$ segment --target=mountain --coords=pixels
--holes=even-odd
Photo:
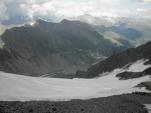
[[[96,26],[97,31],[101,32],[102,33],[106,32],[107,31],[112,31],[119,34],[120,35],[126,38],[126,37],[131,40],[134,40],[140,37],[142,36],[140,35],[142,35],[140,31],[130,27],[127,27],[125,23],[120,23],[120,24],[116,26],[106,27],[100,26]]]
[[[150,34],[151,28],[151,20],[147,18],[137,18],[119,17],[115,17],[99,16],[95,16],[87,14],[83,15],[82,15],[76,18],[72,18],[75,20],[79,20],[83,22],[85,22],[91,25],[92,25],[93,28],[107,39],[113,42],[113,41],[117,43],[118,41],[118,44],[127,43],[127,42],[133,44],[131,45],[138,46],[146,43],[149,41],[151,41],[151,32]]]
[[[119,39],[125,40],[129,42],[135,46],[137,46],[147,43],[149,41],[151,41],[151,32],[150,34],[151,27],[150,20],[146,20],[142,19],[143,20],[129,19],[121,18],[119,19],[117,18],[116,22],[113,24],[109,26],[100,25],[98,24],[99,25],[94,25],[94,27],[100,34],[104,36],[108,33],[113,32],[112,34],[114,33],[116,37],[117,38],[121,38]]]
[[[151,46],[151,42],[148,42],[147,44],[140,46],[136,48],[132,48],[120,53],[113,55],[110,57],[102,61],[91,66],[90,67],[86,72],[77,73],[77,76],[81,76],[89,78],[91,78],[99,76],[99,74],[105,73],[106,72],[110,72],[114,70],[115,69],[123,68],[127,68],[132,64],[137,61],[141,60],[145,60],[145,64],[148,65],[146,64],[151,64],[151,50],[150,52]],[[139,67],[135,66],[136,69]],[[144,73],[143,71],[142,73],[138,73],[140,74]]]
[[[48,22],[41,20],[37,20],[34,24],[30,25],[25,25],[20,27],[16,27],[6,30],[1,37],[2,41],[4,45],[0,50],[1,54],[0,55],[0,70],[13,73],[28,75],[34,76],[47,75],[54,76],[66,74],[71,74],[75,72],[80,69],[80,70],[84,70],[86,68],[92,63],[105,58],[113,54],[113,53],[117,53],[126,49],[130,47],[126,45],[120,45],[113,43],[105,38],[97,32],[89,25],[83,22],[75,21],[64,20],[59,23]]]
[[[144,36],[144,32],[146,31],[141,31],[132,27],[126,25],[128,24],[124,23],[120,23],[117,25],[115,25],[108,27],[97,25],[93,26],[94,28],[94,30],[95,28],[97,32],[104,36],[104,38],[107,38],[112,41],[113,40],[115,40],[119,42],[120,43],[128,43],[126,42],[133,44],[131,45],[137,46],[138,44],[142,44],[137,42],[141,39],[145,39],[143,38]],[[142,43],[143,44],[145,41],[142,42]]]

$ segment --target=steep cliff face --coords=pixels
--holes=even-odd
[[[28,25],[20,27],[16,27],[8,30],[1,36],[2,39],[5,44],[1,50],[0,59],[0,65],[1,65],[0,69],[4,71],[9,72],[20,74],[36,76],[41,75],[48,73],[52,76],[56,76],[54,74],[55,72],[60,73],[71,74],[77,71],[78,69],[83,70],[92,63],[105,57],[109,56],[115,52],[119,52],[127,49],[127,46],[118,46],[110,41],[106,40],[91,27],[87,24],[77,21],[72,21],[64,20],[60,23],[56,23],[46,22],[42,20],[38,20],[33,26]]]

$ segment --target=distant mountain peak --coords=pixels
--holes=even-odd
[[[37,19],[35,23],[38,25],[46,25],[52,23],[45,20],[39,19],[38,20]]]
[[[70,20],[64,19],[60,22],[63,23],[72,22]]]
[[[41,19],[36,20],[37,23],[49,23],[51,22]]]

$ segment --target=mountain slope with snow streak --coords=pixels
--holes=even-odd
[[[112,55],[112,56],[91,66],[88,69],[85,73],[84,77],[91,78],[96,77],[103,72],[109,72],[113,70],[118,68],[122,68],[123,66],[132,64],[137,61],[141,59],[147,59],[149,60],[145,63],[147,64],[151,64],[151,42],[149,42],[136,48],[132,48],[120,53]]]
[[[140,66],[143,69],[145,69],[149,67],[149,65],[145,65],[143,64],[147,61],[145,60],[140,60],[132,64],[129,68],[115,69],[114,71],[107,73],[102,74],[101,77],[90,79],[66,79],[52,78],[32,77],[23,76],[12,74],[1,72],[0,73],[0,100],[3,101],[20,101],[41,100],[49,100],[58,101],[76,99],[87,99],[99,97],[105,97],[109,96],[122,94],[136,92],[134,91],[147,92],[149,91],[144,88],[142,88],[134,87],[138,84],[142,82],[151,80],[151,78],[150,77],[146,75],[146,76],[134,79],[126,80],[119,80],[116,76],[117,74],[122,72],[126,70],[132,70],[136,72]],[[137,68],[134,69],[135,65]]]

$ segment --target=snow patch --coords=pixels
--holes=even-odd
[[[148,113],[151,113],[151,104],[145,104],[145,107],[148,111]]]
[[[87,99],[101,97],[105,97],[109,96],[122,94],[136,92],[134,91],[145,92],[150,92],[144,88],[140,88],[136,87],[135,86],[142,82],[146,81],[151,80],[150,76],[145,76],[140,78],[125,80],[120,80],[115,76],[119,73],[123,72],[126,69],[122,68],[124,69],[117,69],[113,71],[108,73],[104,73],[102,77],[95,78],[91,79],[70,79],[52,78],[32,77],[25,76],[21,75],[10,74],[8,73],[0,72],[0,100],[3,101],[20,101],[41,100],[49,100],[58,101],[76,99]],[[135,66],[134,65],[135,63],[131,65],[129,69],[131,70],[136,66],[141,65],[145,70],[146,66],[144,64],[145,61],[142,60],[142,62],[137,62]]]
[[[143,64],[149,60],[138,60],[138,61],[129,66],[128,70],[126,71],[135,72],[141,72],[150,67],[151,67],[151,65],[145,65]]]

